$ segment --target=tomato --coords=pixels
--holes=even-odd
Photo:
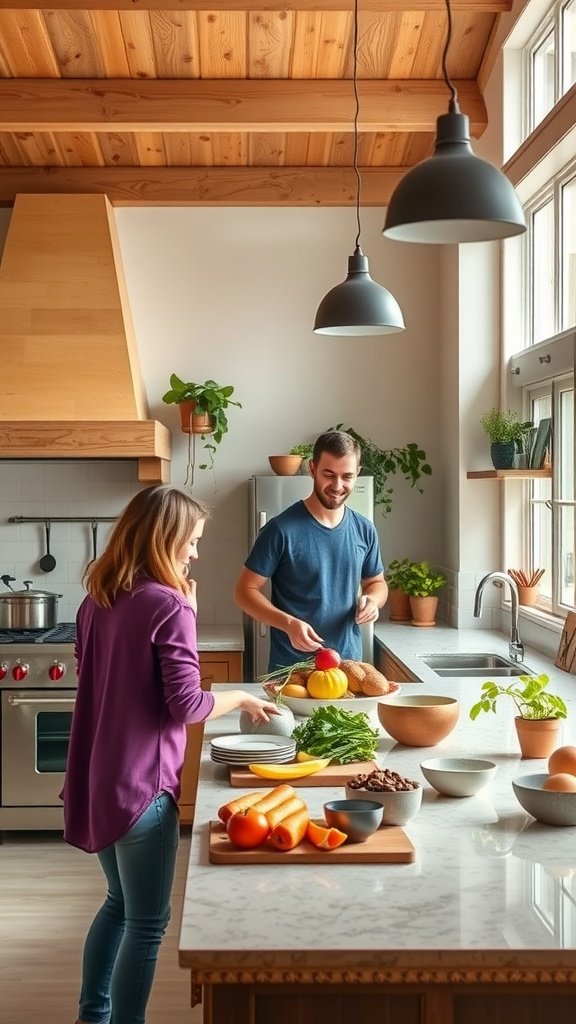
[[[332,668],[337,668],[341,662],[341,657],[335,650],[327,648],[320,648],[315,654],[315,668],[318,670],[324,670]]]
[[[262,845],[269,835],[270,827],[265,814],[249,808],[247,810],[237,812],[230,817],[226,825],[228,837],[235,846],[246,849],[254,848]]]

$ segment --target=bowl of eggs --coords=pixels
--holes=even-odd
[[[517,799],[523,808],[537,820],[543,823],[558,826],[576,826],[576,746],[559,747],[550,757],[548,763],[548,774],[544,773],[525,775],[511,782]]]

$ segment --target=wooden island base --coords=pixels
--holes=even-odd
[[[204,1024],[337,1024],[460,1024],[573,1024],[576,1010],[576,981],[520,982],[448,982],[440,977],[436,982],[406,981],[402,983],[356,984],[297,984],[293,983],[263,984],[207,984],[203,985]],[[193,994],[200,995],[198,987],[193,984]]]

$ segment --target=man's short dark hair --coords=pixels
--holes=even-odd
[[[349,455],[355,455],[359,463],[360,462],[361,450],[359,443],[347,432],[335,430],[326,432],[320,435],[315,442],[313,451],[312,460],[315,464],[319,461],[321,454],[325,452],[339,458]]]

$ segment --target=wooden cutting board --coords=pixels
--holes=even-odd
[[[295,787],[309,787],[345,785],[350,778],[361,773],[369,773],[377,767],[374,761],[354,762],[343,765],[330,765],[314,774],[292,779],[264,779],[252,773],[248,767],[229,765],[229,780],[232,787],[255,789],[261,787],[271,788],[284,782]]]
[[[415,850],[410,840],[402,828],[394,826],[384,826],[379,829],[364,843],[346,843],[333,850],[322,850],[305,840],[291,851],[279,851],[266,846],[248,850],[241,850],[234,846],[227,837],[225,826],[218,822],[210,821],[209,860],[215,864],[307,864],[386,863],[409,863],[414,861],[416,856]]]

